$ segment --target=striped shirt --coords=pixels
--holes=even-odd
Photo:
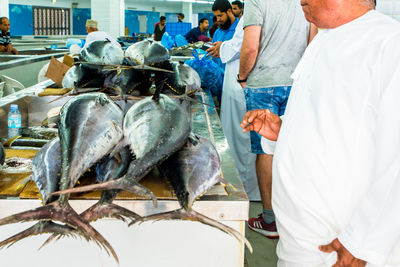
[[[10,33],[9,32],[5,33],[1,30],[0,31],[0,45],[4,45],[5,46],[11,43]]]

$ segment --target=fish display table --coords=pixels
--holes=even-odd
[[[27,266],[39,266],[43,267],[52,266],[83,266],[88,267],[111,266],[132,267],[130,266],[151,267],[162,266],[235,267],[244,265],[244,244],[215,228],[191,221],[166,221],[146,222],[128,227],[126,223],[113,219],[101,219],[91,224],[111,243],[119,258],[119,264],[103,250],[98,247],[95,243],[69,237],[65,237],[51,243],[39,250],[40,245],[48,239],[48,234],[28,238],[16,243],[9,248],[0,250],[0,261],[2,266],[12,267]],[[193,209],[209,217],[217,220],[235,229],[244,235],[245,231],[245,222],[248,218],[249,202],[239,177],[228,145],[222,130],[221,124],[211,99],[202,93],[197,93],[197,99],[207,104],[197,103],[191,105],[190,111],[192,130],[213,142],[221,156],[223,177],[235,187],[237,191],[217,185],[195,202]],[[159,200],[157,209],[151,201],[127,194],[121,194],[115,203],[133,211],[143,216],[173,210],[181,207],[165,182],[156,179],[150,175],[142,181],[146,186],[155,193]],[[0,218],[40,206],[40,199],[29,199],[35,189],[28,186],[16,197],[7,197],[0,200]],[[14,101],[27,105],[23,110],[29,114],[23,115],[24,124],[37,125],[47,109],[58,102],[49,103],[50,96],[41,98],[30,95]],[[95,203],[98,196],[90,194],[71,197],[70,204],[79,213]],[[0,226],[0,240],[3,240],[27,228],[36,222]],[[3,115],[0,119],[0,130],[3,126]],[[5,108],[0,101],[0,109]],[[30,90],[37,92],[41,90]]]

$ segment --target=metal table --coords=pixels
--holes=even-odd
[[[144,266],[149,267],[156,266],[235,267],[244,265],[244,244],[239,243],[236,239],[216,229],[197,222],[179,221],[170,221],[148,222],[128,228],[125,223],[112,219],[102,219],[92,224],[112,245],[119,257],[121,266]],[[214,108],[198,103],[191,106],[192,130],[214,142],[222,161],[222,170],[224,178],[236,187],[238,191],[227,195],[206,195],[195,202],[193,209],[207,216],[220,221],[245,234],[245,222],[248,218],[249,202],[239,177],[218,116]],[[6,267],[28,266],[119,266],[116,262],[93,243],[71,238],[64,238],[41,249],[37,250],[49,235],[41,235],[28,238],[15,244],[11,248],[0,250],[0,262]],[[178,202],[174,200],[159,200],[158,208],[154,208],[151,200],[119,200],[114,202],[141,215],[145,215],[167,211],[179,208]],[[41,84],[29,89],[29,94],[17,99],[13,102],[25,103],[27,114],[23,117],[24,123],[34,123],[33,115],[37,116],[40,112],[38,107],[42,107],[49,100],[31,95],[38,93],[45,84]],[[0,203],[0,217],[6,216],[40,206],[40,200],[2,199]],[[32,225],[33,223],[0,226],[0,241]],[[97,201],[93,200],[70,200],[71,205],[80,213]],[[197,98],[212,106],[212,100],[202,93],[198,93]],[[10,104],[10,98],[0,100],[0,109]],[[0,121],[0,130],[4,127],[4,114]],[[30,115],[29,110],[36,110]]]

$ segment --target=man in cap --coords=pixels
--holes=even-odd
[[[94,41],[103,40],[108,40],[115,44],[116,45],[120,46],[120,45],[115,39],[111,37],[111,35],[103,31],[99,31],[98,28],[98,22],[94,20],[88,19],[86,22],[86,30],[88,34],[86,40],[85,47],[87,46]]]

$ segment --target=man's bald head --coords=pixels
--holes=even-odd
[[[5,33],[9,32],[10,26],[9,19],[6,17],[0,17],[0,30]]]
[[[374,9],[374,0],[301,0],[301,4],[306,18],[309,21],[313,23],[320,28],[335,28],[347,23],[365,14],[370,10]]]

